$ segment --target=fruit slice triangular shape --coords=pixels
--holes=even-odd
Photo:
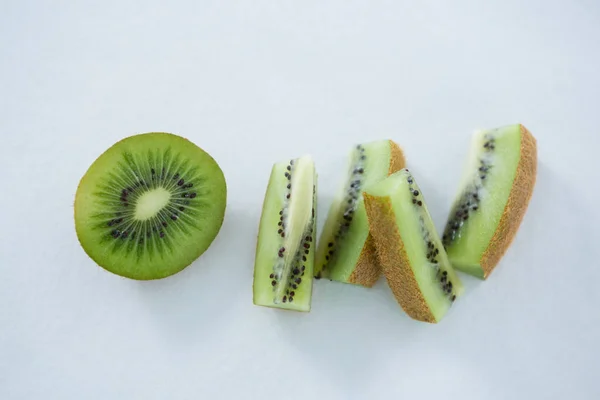
[[[463,286],[449,261],[431,218],[422,193],[413,176],[406,168],[387,178],[363,193],[370,229],[382,268],[387,281],[399,304],[412,319],[436,324],[444,317],[458,297],[463,293]]]
[[[316,213],[315,209],[317,180],[314,163],[310,156],[304,156],[289,161],[276,163],[273,167],[264,200],[256,249],[253,288],[253,301],[255,305],[297,311],[308,312],[311,308],[314,256],[314,238],[316,234]]]
[[[402,149],[392,140],[378,140],[357,145],[349,154],[346,175],[336,197],[330,207],[319,241],[315,262],[315,278],[326,278],[336,281],[372,287],[382,274],[370,233],[361,192],[405,166],[405,159]]]
[[[536,140],[523,125],[517,124],[476,132],[472,138],[471,149],[463,174],[462,180],[444,230],[443,241],[449,257],[455,268],[479,278],[486,279],[496,267],[514,239],[525,214],[535,186],[537,167],[537,153]]]

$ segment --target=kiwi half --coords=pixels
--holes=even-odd
[[[310,156],[304,156],[290,161],[277,163],[273,167],[264,200],[258,235],[255,260],[253,286],[253,301],[255,305],[306,312],[311,310],[312,283],[314,259],[313,239],[316,235],[316,216],[315,209],[317,180],[314,164]]]
[[[517,124],[478,132],[472,137],[472,147],[459,190],[448,218],[443,237],[443,242],[449,257],[455,268],[485,280],[495,268],[513,240],[524,216],[535,186],[537,165],[537,153],[536,140],[523,125]]]
[[[140,280],[160,279],[177,273],[197,259],[211,244],[221,228],[225,213],[227,192],[224,175],[216,161],[207,153],[188,140],[170,133],[145,133],[127,138],[113,145],[92,164],[81,180],[75,197],[75,227],[80,244],[88,255],[100,266],[111,272],[124,277]]]
[[[331,206],[320,238],[316,255],[315,276],[318,279],[322,277],[337,281],[371,287],[375,284],[381,274],[381,269],[373,245],[361,192],[376,183],[405,166],[405,158],[402,150],[396,143],[390,140],[381,140],[357,145],[350,153],[349,157],[347,174],[337,196]]]
[[[370,229],[384,274],[394,295],[401,306],[411,318],[431,323],[439,322],[464,290],[462,284],[449,261],[426,206],[424,197],[414,178],[407,169],[403,169],[370,188],[363,193]]]

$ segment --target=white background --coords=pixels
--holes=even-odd
[[[598,170],[600,71],[600,3],[596,0],[546,1],[214,1],[10,1],[0,3],[0,399],[466,399],[598,399],[600,395],[600,279]],[[314,156],[320,177],[319,206],[320,225],[342,175],[347,152],[354,143],[390,137],[402,145],[439,229],[443,227],[473,130],[520,122],[539,139],[539,183],[517,239],[494,274],[485,283],[462,275],[468,290],[439,326],[413,322],[400,310],[383,279],[372,290],[324,281],[316,283],[311,314],[289,313],[253,306],[251,290],[255,240],[266,183],[273,162],[308,153]],[[142,283],[119,278],[97,267],[78,246],[73,224],[73,201],[78,181],[95,158],[117,140],[146,131],[167,131],[185,136],[211,153],[225,170],[229,193],[226,220],[213,246],[189,268],[167,280]]]

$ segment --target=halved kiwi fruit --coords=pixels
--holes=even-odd
[[[191,142],[179,136],[167,133],[145,133],[127,138],[115,144],[95,160],[81,180],[75,197],[75,225],[78,238],[85,252],[100,266],[111,272],[124,277],[140,280],[160,279],[177,273],[197,259],[211,244],[221,228],[226,207],[227,190],[224,175],[216,161],[206,152]]]
[[[256,249],[253,286],[253,301],[255,305],[306,312],[311,310],[312,283],[314,258],[314,239],[316,235],[316,216],[315,207],[316,199],[317,177],[313,161],[309,155],[284,162],[276,163],[273,167],[264,200]]]
[[[349,154],[348,171],[338,194],[331,205],[320,239],[316,255],[315,278],[328,278],[332,280],[372,287],[381,275],[381,270],[369,232],[369,228],[361,192],[405,166],[405,159],[401,148],[394,142],[390,140],[379,140],[357,145]]]
[[[524,216],[535,186],[537,165],[537,155],[536,140],[523,125],[517,124],[478,132],[472,137],[472,147],[459,189],[447,222],[443,237],[443,242],[449,257],[455,268],[485,280],[495,268],[513,240]]]
[[[425,322],[436,323],[440,321],[463,290],[462,284],[449,261],[426,206],[424,197],[413,176],[407,169],[403,169],[363,192],[370,229],[384,274],[394,295],[401,306],[411,318]]]

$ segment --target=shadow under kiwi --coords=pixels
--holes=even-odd
[[[233,209],[228,207],[221,230],[207,251],[189,266],[175,275],[159,280],[134,283],[142,299],[147,304],[149,317],[154,320],[157,331],[165,337],[165,342],[173,346],[184,348],[192,342],[201,341],[221,334],[220,329],[226,330],[233,320],[232,316],[236,304],[242,300],[251,302],[251,290],[252,270],[251,265],[254,258],[255,240],[248,240],[249,232],[255,232],[257,228],[257,218],[250,215],[242,209]],[[251,260],[246,264],[238,262],[240,258]],[[232,243],[236,244],[232,252]]]

